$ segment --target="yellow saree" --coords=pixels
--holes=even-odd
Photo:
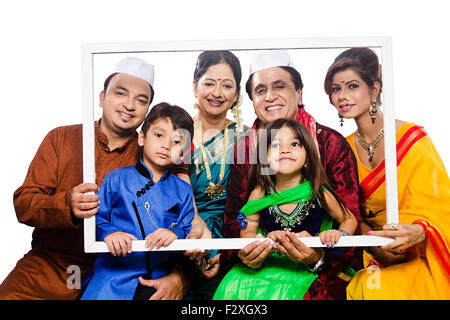
[[[347,299],[450,299],[450,256],[449,252],[450,234],[450,180],[443,164],[435,148],[423,128],[411,123],[406,123],[396,132],[397,150],[399,219],[400,223],[407,224],[417,223],[423,226],[427,236],[426,242],[413,248],[415,252],[407,262],[387,267],[380,266],[370,254],[364,251],[364,262],[366,269],[360,270],[354,277],[347,287]],[[359,179],[364,195],[363,205],[364,209],[362,213],[367,223],[374,229],[381,229],[386,222],[386,206],[384,166],[384,160],[373,171],[365,167],[356,156],[358,164]],[[346,138],[355,153],[354,134]]]

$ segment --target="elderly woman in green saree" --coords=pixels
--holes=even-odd
[[[213,238],[223,238],[223,217],[227,190],[226,190],[230,168],[232,150],[237,140],[245,134],[239,115],[241,71],[240,63],[237,57],[229,51],[205,51],[199,55],[194,73],[193,88],[195,97],[197,101],[194,107],[198,112],[194,119],[194,136],[192,146],[191,161],[189,167],[189,175],[199,216],[205,221],[211,233]],[[220,253],[216,250],[211,250],[202,258],[197,257],[197,272],[191,284],[186,299],[205,300],[211,299],[219,283],[218,274]],[[229,109],[234,115],[235,121],[226,118]]]

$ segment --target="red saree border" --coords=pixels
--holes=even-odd
[[[420,139],[427,135],[423,127],[415,125],[406,131],[402,138],[398,142],[396,146],[397,158],[397,166],[399,166],[401,162],[413,145]],[[363,200],[364,204],[370,197],[378,188],[385,180],[385,160],[383,160],[378,167],[373,170],[361,183],[364,195]]]
[[[445,242],[440,233],[438,228],[432,225],[426,220],[417,220],[412,223],[414,224],[418,224],[423,227],[428,239],[430,242],[435,252],[442,264],[448,275],[450,275],[450,254],[447,246]]]

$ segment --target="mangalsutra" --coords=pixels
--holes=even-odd
[[[356,135],[358,139],[361,146],[366,150],[367,150],[369,157],[369,162],[373,161],[373,156],[375,152],[376,147],[378,146],[384,135],[384,129],[382,128],[376,137],[373,141],[369,143],[362,137],[359,131],[356,131]]]

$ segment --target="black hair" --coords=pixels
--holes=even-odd
[[[377,103],[381,104],[380,96],[382,89],[381,65],[379,63],[378,57],[374,51],[367,47],[362,47],[358,48],[353,48],[346,50],[337,56],[327,72],[324,83],[325,92],[329,95],[330,102],[331,102],[332,86],[332,82],[333,78],[336,73],[350,69],[354,70],[367,85],[369,88],[373,88],[376,81],[380,84],[380,91],[377,97]]]
[[[194,73],[194,81],[198,84],[199,79],[204,75],[209,67],[212,66],[223,63],[229,65],[232,70],[235,82],[237,87],[236,94],[239,95],[240,91],[240,85],[242,77],[241,65],[239,59],[231,52],[227,50],[211,50],[202,52],[198,57]]]
[[[104,82],[104,86],[103,90],[106,95],[106,93],[108,88],[111,81],[115,75],[120,74],[118,73],[112,73],[106,78]],[[154,91],[152,86],[151,86],[149,82],[148,84],[150,88],[151,93],[150,98],[149,105],[151,104],[154,98]]]
[[[194,132],[194,123],[192,118],[187,111],[182,108],[181,107],[164,102],[161,102],[153,107],[147,115],[141,127],[141,131],[146,135],[149,129],[150,125],[159,119],[164,118],[168,118],[171,120],[174,129],[183,129],[188,131],[190,135],[190,139],[192,139]]]
[[[278,130],[285,126],[291,129],[305,150],[306,156],[305,166],[302,169],[302,177],[303,181],[299,181],[299,184],[306,180],[311,183],[312,193],[312,199],[318,199],[320,203],[325,210],[330,211],[323,192],[324,187],[335,197],[341,209],[346,213],[347,211],[343,202],[332,188],[329,182],[321,162],[319,152],[313,137],[305,126],[296,120],[290,119],[282,118],[274,121],[264,130],[260,131],[258,142],[255,155],[258,159],[257,163],[251,165],[248,177],[247,190],[247,199],[256,186],[260,187],[264,190],[275,190],[275,173],[270,171],[267,159],[262,157],[267,157],[268,151],[276,134],[272,130]],[[261,150],[261,148],[266,148],[266,150]]]

